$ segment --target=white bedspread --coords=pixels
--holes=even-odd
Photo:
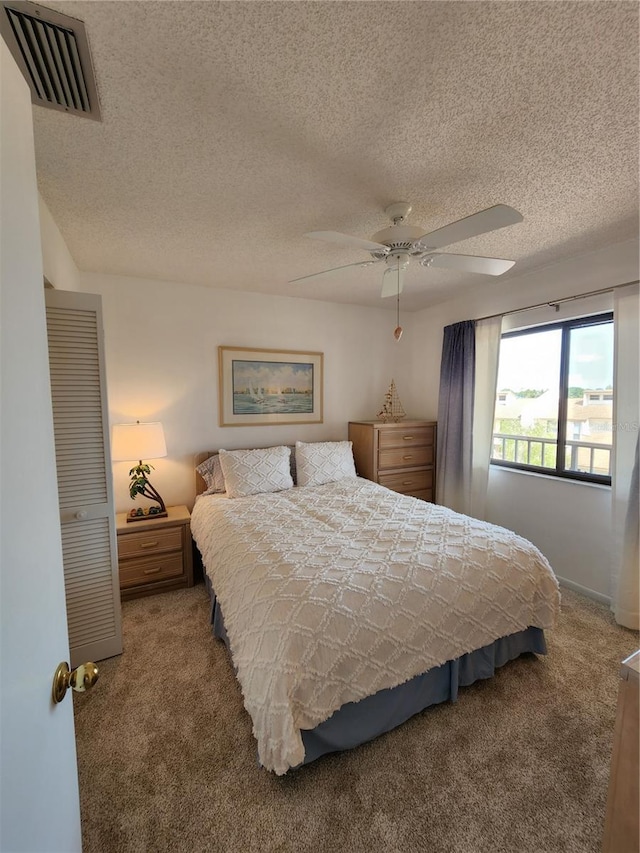
[[[198,498],[192,517],[192,530],[220,604],[245,705],[251,716],[261,764],[280,775],[303,761],[304,749],[299,729],[314,728],[343,704],[398,685],[431,668],[530,626],[549,628],[555,624],[560,602],[557,581],[545,557],[530,543],[511,531],[452,512],[446,508],[402,496],[363,479],[347,479],[330,484],[230,500],[213,497]]]

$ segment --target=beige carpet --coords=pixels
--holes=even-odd
[[[600,851],[618,686],[619,662],[638,647],[638,634],[616,626],[607,608],[565,590],[560,626],[548,635],[548,657],[527,656],[505,666],[493,679],[461,690],[458,702],[430,708],[393,732],[350,752],[333,755],[279,778],[257,767],[252,728],[223,645],[210,636],[208,599],[202,584],[192,589],[137,600],[123,604],[125,654],[101,663],[100,681],[91,693],[74,697],[80,780],[84,851],[182,851],[211,853],[257,851],[416,851],[470,853]]]

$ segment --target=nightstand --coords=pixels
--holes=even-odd
[[[159,519],[149,518],[140,521],[126,522],[126,513],[116,514],[116,522],[121,599],[125,600],[181,588],[193,586],[192,543],[190,528],[190,514],[186,506],[167,507],[168,516]]]

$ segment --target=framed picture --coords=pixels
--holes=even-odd
[[[219,358],[219,416],[220,426],[231,426],[323,423],[323,354],[316,352],[298,352],[282,350],[254,349],[220,346],[218,350]]]

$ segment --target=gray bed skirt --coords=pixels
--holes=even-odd
[[[305,748],[305,765],[325,754],[349,749],[373,739],[395,728],[427,707],[446,701],[456,701],[459,687],[467,686],[478,680],[492,678],[496,669],[525,653],[546,654],[546,644],[543,630],[535,626],[499,639],[488,645],[427,671],[396,687],[382,690],[359,701],[345,704],[328,719],[311,730],[302,730],[302,737]],[[222,614],[208,577],[205,572],[205,579],[211,598],[211,621],[213,634],[229,646]]]

